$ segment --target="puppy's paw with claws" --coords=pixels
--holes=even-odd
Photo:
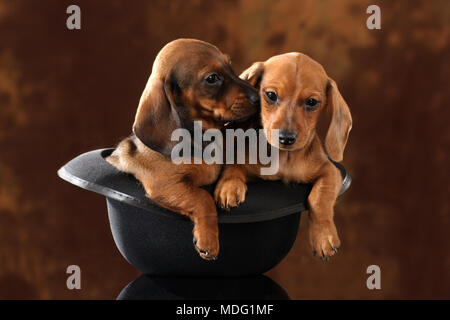
[[[217,260],[219,252],[219,241],[217,233],[203,232],[199,232],[198,230],[194,230],[193,242],[195,250],[196,250],[202,259],[209,260]]]
[[[340,242],[334,222],[330,221],[326,222],[310,222],[309,228],[309,232],[310,244],[314,255],[325,261],[328,261],[330,257],[336,254],[340,246]]]
[[[237,207],[239,204],[244,202],[247,189],[246,183],[240,179],[236,178],[232,178],[224,180],[219,181],[215,189],[214,196],[216,203],[222,208],[228,210],[233,207]]]

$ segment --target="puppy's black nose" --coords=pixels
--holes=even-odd
[[[257,93],[252,93],[248,95],[248,98],[251,104],[254,105],[258,105],[259,103],[259,94]]]
[[[297,137],[297,133],[293,131],[284,130],[280,130],[279,133],[279,142],[284,145],[291,145],[295,143]]]

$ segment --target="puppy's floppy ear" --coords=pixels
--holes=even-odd
[[[150,77],[140,99],[133,127],[133,132],[146,146],[167,156],[171,155],[172,146],[179,142],[171,141],[171,135],[174,130],[181,127],[181,120],[175,108],[170,86],[168,81],[155,77]]]
[[[264,63],[262,62],[255,62],[247,69],[241,73],[240,78],[250,83],[253,87],[258,88],[260,88],[259,87],[264,70]]]
[[[334,80],[330,78],[327,87],[327,107],[331,118],[325,141],[325,146],[330,157],[334,160],[338,162],[342,161],[343,157],[343,154],[348,137],[348,135],[352,127],[352,117],[348,106],[340,93]]]

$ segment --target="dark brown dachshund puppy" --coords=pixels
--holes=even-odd
[[[350,111],[333,80],[329,78],[321,65],[302,53],[290,53],[272,57],[265,62],[256,62],[240,76],[259,89],[261,104],[261,122],[268,142],[279,149],[279,168],[277,174],[264,176],[260,174],[261,165],[226,165],[215,190],[215,199],[222,207],[234,207],[245,200],[246,182],[250,179],[256,177],[269,180],[282,180],[286,182],[313,183],[313,188],[308,198],[309,216],[309,236],[313,253],[326,260],[337,252],[340,242],[333,219],[333,208],[342,183],[340,172],[329,159],[328,155],[337,162],[342,161],[344,150],[352,123]],[[331,115],[324,146],[316,132],[316,127],[320,114],[326,108]],[[279,129],[279,138],[272,137],[271,129]]]
[[[259,100],[258,92],[249,84],[238,77],[232,70],[229,57],[220,52],[215,46],[202,41],[190,39],[178,39],[166,45],[159,53],[154,62],[151,75],[141,97],[133,127],[133,135],[121,141],[115,151],[107,160],[118,169],[133,174],[143,185],[149,198],[161,206],[188,216],[194,223],[193,232],[197,250],[202,258],[209,260],[217,258],[219,251],[217,213],[215,203],[212,196],[200,186],[215,182],[221,170],[221,164],[174,164],[171,159],[171,150],[179,141],[171,141],[171,133],[178,128],[194,129],[193,121],[202,121],[203,130],[212,128],[221,129],[226,122],[245,118],[255,113]]]

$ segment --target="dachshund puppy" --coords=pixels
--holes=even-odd
[[[149,198],[160,206],[187,216],[194,222],[193,232],[195,248],[203,259],[210,260],[218,258],[219,249],[217,212],[213,197],[205,190],[198,187],[216,182],[221,169],[221,164],[193,164],[174,164],[171,159],[171,150],[178,142],[170,140],[174,129],[183,128],[192,132],[194,128],[194,121],[202,121],[202,128],[206,130],[211,128],[222,129],[227,122],[245,118],[257,112],[259,97],[254,87],[238,77],[232,70],[230,58],[213,45],[202,41],[191,39],[178,39],[166,45],[159,53],[154,62],[151,74],[140,100],[133,127],[133,135],[121,141],[116,149],[107,161],[120,170],[134,175],[142,184]]]
[[[245,200],[246,182],[255,177],[270,180],[281,180],[285,182],[313,183],[312,190],[308,198],[309,216],[309,237],[313,253],[326,260],[337,252],[340,242],[333,219],[333,208],[342,183],[341,174],[328,157],[340,162],[343,158],[343,153],[352,124],[352,119],[349,108],[340,93],[335,82],[329,78],[321,65],[304,54],[298,53],[290,53],[275,56],[264,62],[257,62],[241,74],[241,78],[248,81],[259,89],[261,105],[260,122],[269,143],[279,149],[279,169],[275,175],[260,175],[261,164],[226,165],[216,186],[215,199],[222,207],[234,207]],[[326,108],[330,116],[330,121],[324,145],[318,135],[316,127],[320,115]],[[279,129],[278,137],[272,136],[271,129]]]

